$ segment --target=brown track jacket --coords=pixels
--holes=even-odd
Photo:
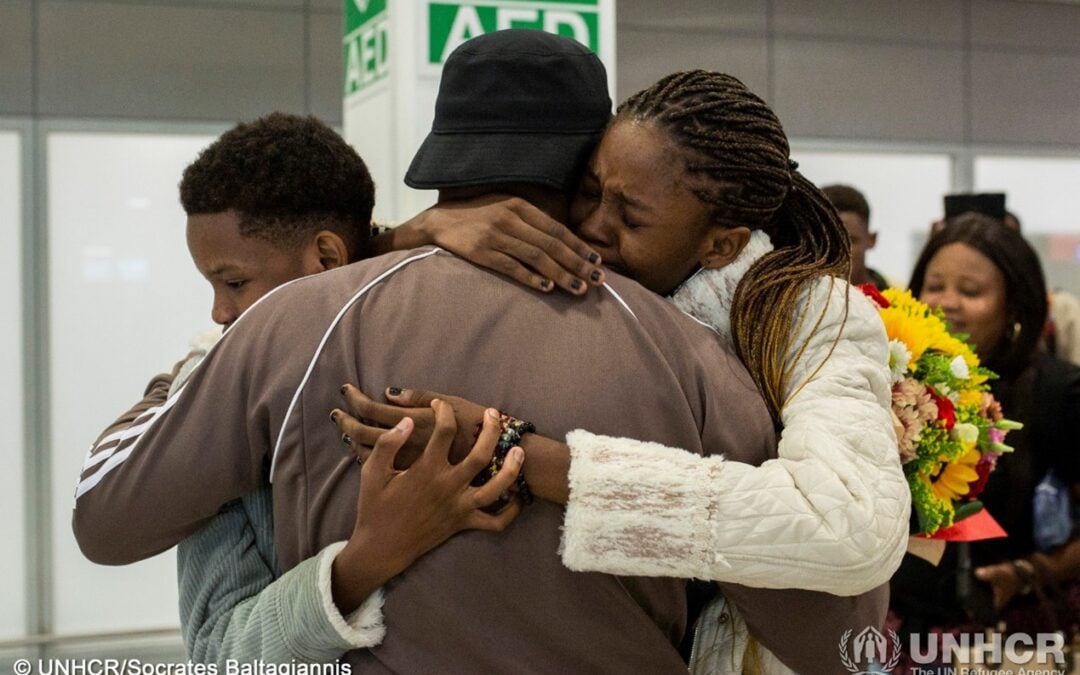
[[[327,417],[340,402],[339,385],[350,381],[371,394],[393,385],[446,391],[498,407],[534,422],[541,433],[558,438],[574,428],[642,439],[757,464],[775,455],[775,438],[765,407],[737,358],[723,351],[712,333],[640,286],[612,274],[608,287],[581,299],[541,294],[503,280],[435,248],[388,255],[287,284],[260,301],[235,324],[176,395],[134,421],[123,440],[93,449],[80,480],[74,517],[75,535],[88,558],[106,564],[125,564],[163,551],[198,529],[227,502],[256,488],[266,459],[273,462],[275,533],[281,567],[286,570],[352,531],[358,473]],[[568,572],[557,557],[562,508],[538,501],[503,534],[464,532],[423,558],[386,587],[387,638],[380,647],[348,657],[364,672],[686,672],[675,648],[685,629],[684,583],[680,580],[628,578]],[[802,672],[833,672],[820,658],[835,658],[838,635],[848,627],[860,629],[883,612],[880,594],[853,599],[795,591],[763,591],[725,586],[767,646]],[[828,648],[806,647],[801,643],[810,629],[832,636]]]

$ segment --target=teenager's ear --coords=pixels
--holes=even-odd
[[[707,269],[716,269],[724,267],[734,261],[750,240],[750,228],[740,226],[727,228],[723,227],[713,227],[706,235],[703,245],[703,250],[699,260],[700,266]]]
[[[308,247],[307,258],[320,269],[316,271],[324,271],[341,267],[349,263],[348,247],[340,235],[330,230],[321,230],[315,236]]]

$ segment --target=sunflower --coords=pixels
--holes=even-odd
[[[917,513],[919,524],[919,533],[932,534],[942,527],[948,527],[953,524],[954,510],[950,502],[937,497],[928,478],[920,474],[912,474],[907,477],[912,496],[912,503]]]
[[[910,369],[914,370],[917,362],[928,349],[959,355],[958,349],[967,346],[949,335],[946,323],[936,314],[930,311],[926,305],[914,299],[910,292],[893,289],[888,289],[882,293],[890,303],[889,307],[881,309],[879,313],[883,322],[889,339],[899,340],[907,346],[911,354]]]
[[[972,447],[954,461],[943,464],[937,477],[932,486],[935,496],[944,500],[956,500],[969,493],[971,483],[980,478],[976,468],[982,456],[977,448]]]
[[[910,356],[908,370],[914,371],[918,361],[934,341],[935,323],[936,317],[913,317],[900,307],[891,307],[880,310],[880,315],[889,339],[898,341],[907,346]]]
[[[917,299],[908,291],[890,288],[881,293],[891,305],[879,311],[889,338],[902,341],[911,351],[912,370],[925,351],[931,350],[953,357],[960,356],[969,368],[976,368],[981,364],[970,346],[950,333],[947,325],[939,311],[933,310]]]
[[[974,368],[979,366],[980,362],[977,356],[967,343],[946,332],[942,334],[935,334],[931,348],[953,357],[960,356],[969,368]],[[946,325],[943,320],[942,325],[943,329]],[[959,379],[969,379],[966,377]]]

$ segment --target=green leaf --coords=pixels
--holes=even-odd
[[[973,500],[959,505],[955,508],[954,523],[974,515],[983,510],[983,505],[981,501],[977,500]]]

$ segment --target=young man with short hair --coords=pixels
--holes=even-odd
[[[368,246],[375,187],[364,161],[336,132],[314,118],[274,113],[251,122],[238,124],[207,147],[185,170],[179,186],[180,201],[187,215],[187,240],[193,262],[213,288],[212,319],[226,329],[265,294],[295,279],[344,266],[362,257]],[[219,656],[242,660],[334,660],[353,644],[339,634],[381,628],[376,597],[372,612],[357,614],[351,626],[317,602],[291,603],[287,614],[277,610],[283,597],[319,596],[317,559],[260,595],[278,575],[274,546],[270,487],[266,480],[256,490],[228,504],[202,529],[178,543],[177,561],[182,631],[190,656],[197,661],[219,661]],[[184,382],[221,334],[202,335],[191,353],[169,372],[152,378],[143,399],[103,432],[96,443],[104,463],[131,450],[135,438],[128,430],[153,414]],[[280,639],[285,633],[284,621],[296,623],[287,630],[303,637],[301,650]]]
[[[852,186],[836,184],[821,188],[823,192],[837,211],[841,221],[848,233],[851,243],[851,273],[850,282],[855,285],[871,283],[880,291],[886,288],[890,285],[883,275],[866,266],[866,253],[876,245],[876,233],[869,228],[870,208],[865,196]]]
[[[343,265],[361,258],[367,249],[375,186],[362,159],[337,133],[314,118],[275,113],[255,121],[237,125],[205,149],[185,171],[179,187],[180,200],[187,216],[187,240],[195,265],[214,289],[213,320],[226,328],[259,297],[286,281]]]

